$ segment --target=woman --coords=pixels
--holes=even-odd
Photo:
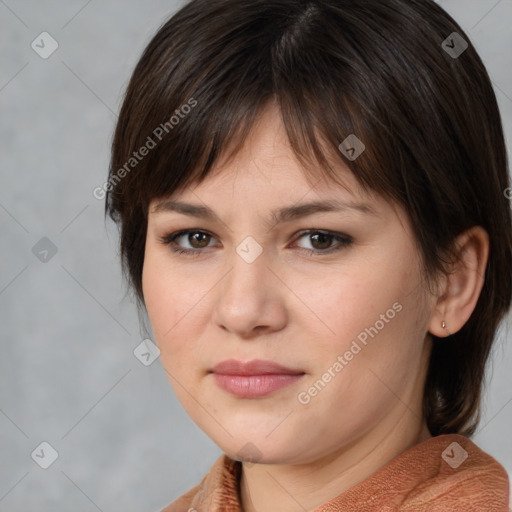
[[[123,267],[142,308],[146,308],[163,365],[179,401],[194,421],[224,451],[201,483],[166,507],[164,511],[217,511],[507,511],[508,479],[504,468],[469,439],[478,424],[484,370],[497,328],[510,307],[512,291],[512,232],[506,152],[499,111],[488,74],[466,34],[442,8],[430,0],[192,0],[163,25],[146,48],[129,83],[114,137],[106,211],[120,226]]]

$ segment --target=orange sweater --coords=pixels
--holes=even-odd
[[[419,512],[508,512],[509,488],[508,475],[502,466],[492,457],[480,449],[467,437],[455,434],[434,437],[411,448],[398,456],[374,474],[328,502],[316,508],[314,512],[396,512],[400,511]],[[225,454],[218,458],[200,483],[165,508],[160,512],[242,512],[239,490],[241,463],[233,460]]]

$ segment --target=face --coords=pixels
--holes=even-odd
[[[236,158],[219,168],[204,181],[165,199],[201,206],[214,212],[209,218],[180,211],[163,200],[150,203],[143,275],[143,294],[162,363],[177,397],[194,422],[228,455],[240,461],[248,451],[262,463],[297,463],[316,460],[361,439],[378,426],[399,423],[416,403],[419,412],[427,362],[426,335],[433,302],[423,284],[420,259],[406,214],[379,196],[364,194],[342,162],[337,165],[345,187],[328,182],[307,180],[287,141],[277,110],[267,110]],[[252,369],[260,377],[234,377],[211,372],[214,367],[229,358],[244,362],[257,359],[273,362],[287,368],[288,375],[263,375],[264,369]],[[338,209],[298,209],[291,215],[269,217],[272,212],[313,202],[336,204]]]

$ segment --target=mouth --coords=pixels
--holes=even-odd
[[[253,360],[245,363],[237,360],[230,359],[217,364],[210,372],[218,386],[225,391],[240,398],[254,398],[266,396],[298,381],[305,375],[304,371],[286,367],[278,364],[272,361],[258,360]]]

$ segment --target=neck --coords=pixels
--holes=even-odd
[[[402,416],[386,423],[381,423],[362,438],[356,440],[339,450],[311,463],[288,465],[263,464],[249,465],[244,464],[239,485],[243,512],[261,512],[271,510],[279,510],[283,512],[295,512],[299,509],[310,511],[340,495],[345,491],[369,477],[406,450],[432,437],[424,423],[408,410],[404,413],[402,404]]]

